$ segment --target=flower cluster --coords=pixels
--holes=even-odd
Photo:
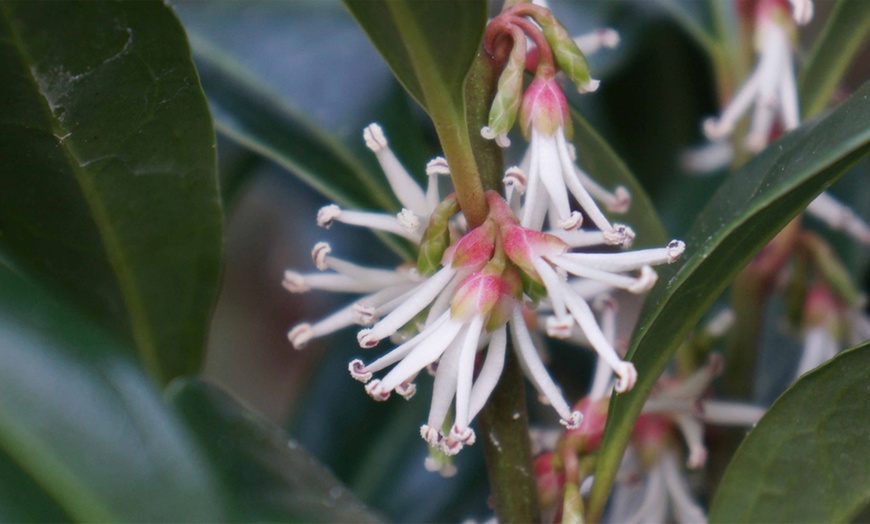
[[[765,411],[753,405],[709,399],[704,396],[713,380],[721,370],[723,360],[714,353],[703,366],[684,378],[662,377],[652,395],[645,404],[632,433],[631,443],[625,455],[606,520],[610,522],[665,522],[671,520],[689,523],[706,522],[705,511],[695,502],[683,472],[678,434],[682,437],[689,454],[684,464],[690,469],[701,469],[707,461],[707,450],[704,442],[705,426],[753,426]],[[590,396],[577,403],[576,408],[584,414],[583,423],[576,429],[563,431],[550,446],[554,450],[541,453],[536,460],[536,472],[540,498],[554,521],[565,521],[568,514],[576,512],[571,503],[576,492],[587,487],[595,453],[600,446],[607,417],[608,398]]]
[[[645,293],[656,283],[655,265],[675,262],[686,248],[678,239],[660,248],[626,251],[636,235],[628,226],[611,222],[597,204],[612,212],[625,212],[631,201],[624,187],[608,192],[578,167],[570,140],[571,126],[567,103],[555,76],[560,70],[583,91],[593,91],[599,83],[590,77],[582,52],[546,8],[521,3],[494,19],[486,33],[486,49],[496,55],[509,54],[487,126],[481,132],[503,146],[517,117],[530,146],[521,165],[505,172],[505,197],[494,191],[485,192],[488,213],[483,223],[469,227],[454,194],[440,195],[438,177],[451,174],[447,161],[439,157],[427,164],[428,186],[422,189],[393,154],[380,127],[374,123],[364,130],[364,141],[376,156],[402,208],[398,214],[351,211],[332,204],[319,210],[316,222],[326,229],[337,223],[365,227],[402,237],[417,247],[417,261],[394,268],[369,268],[335,257],[329,244],[318,242],[311,254],[318,273],[285,272],[284,287],[296,294],[314,289],[359,294],[363,296],[320,321],[297,325],[287,334],[294,347],[301,348],[312,340],[350,326],[360,326],[357,337],[361,349],[373,348],[387,339],[394,347],[376,359],[356,358],[349,363],[349,372],[375,401],[386,401],[394,392],[408,400],[416,393],[415,381],[424,370],[435,377],[430,409],[420,433],[430,446],[448,456],[475,442],[472,424],[501,377],[509,345],[541,399],[554,408],[566,429],[577,429],[582,421],[581,412],[572,408],[546,370],[533,332],[540,324],[549,337],[584,340],[600,356],[599,387],[627,392],[637,381],[637,370],[617,352],[608,322],[607,292]],[[601,31],[579,42],[588,47],[615,45],[613,31]],[[523,73],[528,66],[536,71],[534,80],[523,90]],[[433,459],[432,468],[445,466]]]

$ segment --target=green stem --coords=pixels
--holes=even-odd
[[[465,110],[464,100],[454,100],[452,93],[445,89],[435,76],[433,69],[419,64],[430,64],[426,51],[427,47],[416,27],[406,24],[396,24],[401,37],[407,44],[412,66],[419,81],[426,103],[426,107],[432,120],[446,159],[450,167],[452,181],[462,210],[471,227],[476,227],[484,222],[489,212],[470,139]],[[405,2],[386,2],[387,7],[393,12],[396,20],[406,20],[412,18]]]
[[[493,506],[499,522],[538,522],[540,517],[531,451],[525,396],[524,376],[512,351],[508,356],[504,372],[492,396],[487,403],[480,416],[480,437],[485,453],[492,494]],[[490,105],[494,97],[497,84],[499,68],[493,59],[484,52],[480,52],[474,61],[466,80],[466,105],[468,121],[468,131],[479,171],[482,185],[486,190],[502,190],[503,159],[501,150],[494,142],[483,138],[479,131],[487,120]]]
[[[492,491],[492,504],[499,523],[518,522],[540,522],[540,513],[532,461],[525,397],[523,374],[516,356],[511,351],[506,360],[505,369],[495,390],[480,415],[480,434],[478,439],[483,445]]]

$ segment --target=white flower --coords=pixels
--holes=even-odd
[[[738,120],[752,105],[753,111],[749,132],[745,140],[746,147],[753,151],[760,151],[768,144],[777,118],[785,132],[796,128],[800,122],[797,90],[793,60],[793,41],[794,25],[777,1],[761,0],[756,17],[755,42],[758,58],[755,69],[723,111],[718,119],[710,118],[704,122],[704,132],[710,140],[719,140],[731,135]]]

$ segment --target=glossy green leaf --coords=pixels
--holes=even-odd
[[[610,191],[621,185],[625,187],[631,195],[631,205],[625,214],[608,214],[611,220],[629,225],[636,233],[635,247],[644,247],[668,243],[669,237],[648,195],[622,160],[609,145],[577,111],[572,111],[574,131],[573,143],[577,151],[578,164],[597,182]]]
[[[805,65],[801,71],[799,83],[801,96],[801,108],[804,115],[812,116],[825,108],[834,94],[846,71],[853,61],[870,31],[870,2],[863,0],[839,0],[828,17],[821,33],[816,39]]]
[[[231,507],[234,521],[300,522],[380,522],[380,518],[369,510],[311,455],[301,448],[280,429],[238,403],[217,387],[197,380],[180,379],[171,385],[167,395],[185,417],[218,470],[226,492],[225,499]]]
[[[287,168],[317,190],[338,204],[361,209],[396,209],[398,205],[381,175],[373,173],[357,161],[352,154],[337,141],[309,123],[230,58],[203,39],[191,38],[201,78],[219,131],[232,139]]]
[[[487,3],[482,0],[405,0],[386,2],[345,0],[346,5],[384,57],[398,79],[413,97],[435,118],[437,113],[450,112],[463,107],[463,84],[473,59],[479,48],[487,18]]]
[[[870,342],[841,354],[817,369],[805,375],[775,401],[767,413],[745,439],[732,459],[720,483],[710,511],[710,522],[849,522],[870,503],[870,454],[866,451],[870,438],[870,356]]]
[[[169,8],[160,3],[82,3],[4,2],[0,4],[0,124],[0,245],[20,264],[31,269],[112,328],[126,334],[151,374],[163,379],[197,369],[201,360],[209,319],[218,288],[221,254],[222,213],[217,183],[213,128],[183,31]]]
[[[487,3],[481,0],[398,0],[389,2],[368,2],[344,1],[347,6],[390,66],[397,78],[430,115],[446,158],[451,168],[451,178],[464,215],[472,227],[481,224],[488,215],[483,186],[469,134],[465,105],[465,81],[473,61],[478,52],[487,20]]]
[[[222,504],[208,464],[178,418],[163,403],[153,384],[129,356],[117,350],[117,340],[38,286],[0,263],[0,450],[0,489],[0,517],[13,521],[72,520],[87,522],[153,522],[218,521],[223,519]]]
[[[648,395],[682,339],[742,267],[786,224],[818,194],[837,179],[846,169],[870,151],[870,84],[866,84],[848,100],[824,118],[807,123],[770,146],[736,172],[726,181],[700,214],[685,239],[687,246],[682,262],[661,270],[660,284],[652,290],[641,315],[642,321],[634,336],[628,355],[640,374],[634,390],[612,400],[589,506],[592,520],[597,520],[601,515],[636,419]]]

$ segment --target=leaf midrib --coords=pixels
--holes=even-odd
[[[26,77],[33,87],[41,96],[43,110],[51,127],[54,138],[58,148],[62,153],[80,189],[103,245],[105,254],[121,292],[121,297],[125,304],[130,328],[138,354],[145,367],[158,378],[162,377],[162,371],[156,355],[156,345],[149,324],[143,301],[118,235],[107,210],[100,197],[99,191],[73,153],[68,140],[57,140],[57,136],[67,135],[67,130],[59,126],[50,107],[46,94],[41,88],[28,64],[37,63],[28,51],[27,45],[21,37],[7,3],[0,1],[0,9],[8,27],[14,49],[18,54],[26,72]]]

